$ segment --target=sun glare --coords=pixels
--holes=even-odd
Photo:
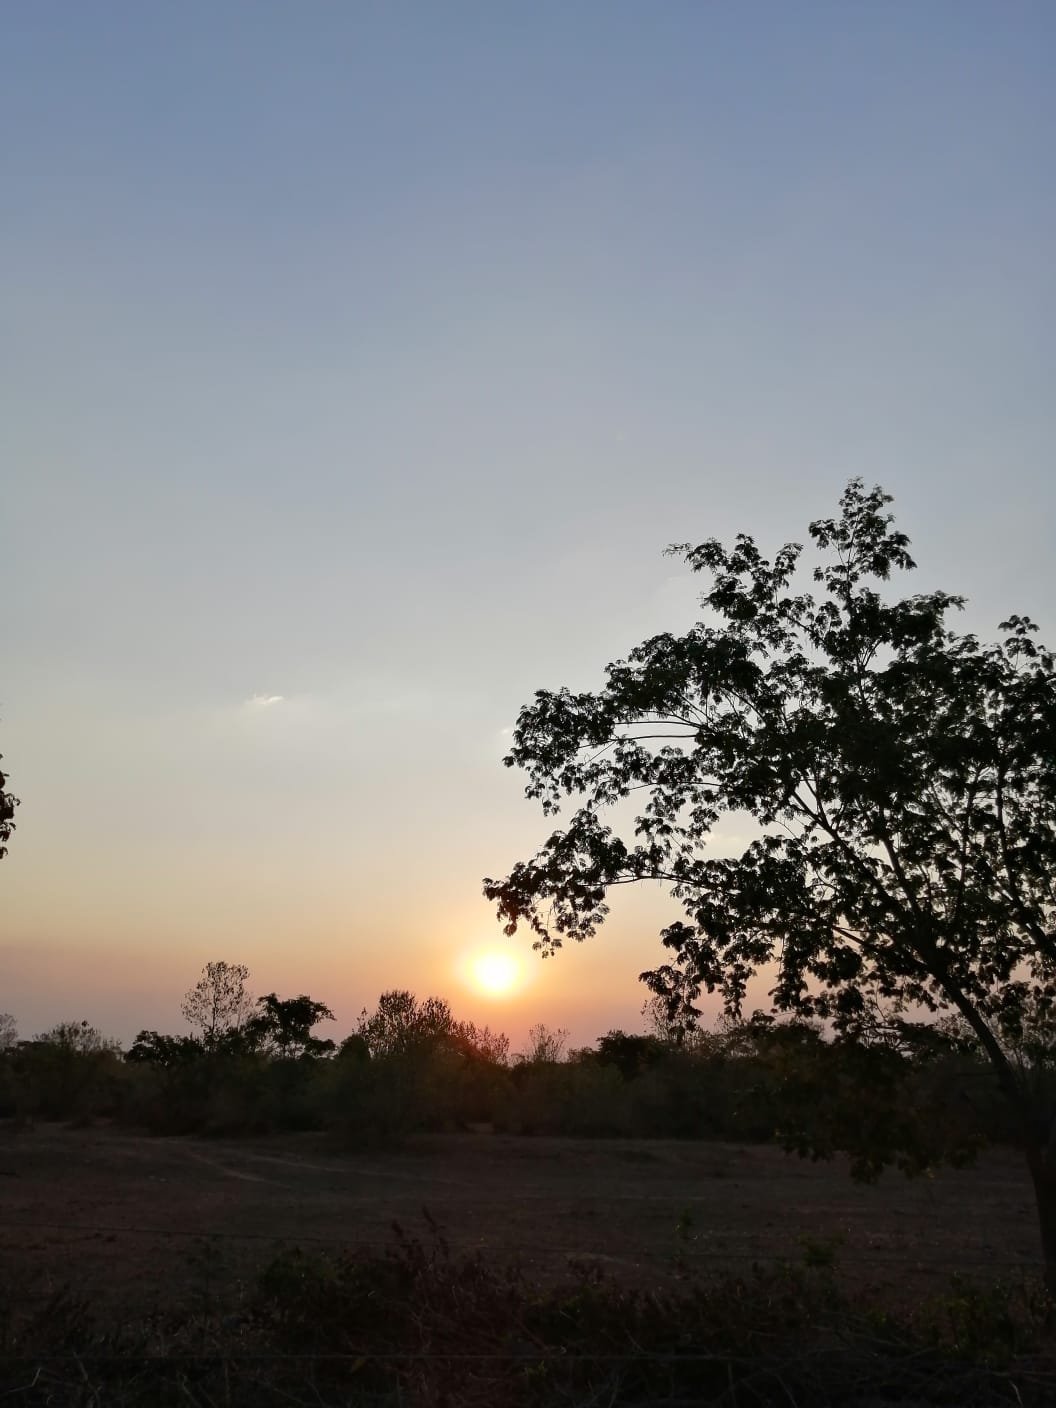
[[[521,976],[521,969],[518,960],[509,953],[491,951],[480,954],[472,960],[470,970],[474,985],[481,991],[493,996],[501,996],[510,993],[519,983]]]

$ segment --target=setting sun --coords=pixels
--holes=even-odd
[[[473,984],[481,991],[493,996],[501,996],[510,993],[519,985],[521,978],[521,965],[512,954],[491,951],[478,955],[471,961],[470,972]]]

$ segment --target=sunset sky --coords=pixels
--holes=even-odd
[[[23,807],[0,877],[0,1003],[25,1034],[81,1016],[127,1041],[140,1026],[180,1031],[179,999],[209,958],[248,964],[256,991],[307,992],[335,1008],[339,1037],[385,987],[446,995],[457,1013],[507,1029],[517,1045],[532,1020],[568,1027],[574,1044],[641,1021],[639,971],[660,959],[657,930],[674,912],[657,891],[623,896],[598,939],[541,964],[526,938],[504,940],[480,887],[544,839],[548,825],[500,761],[519,707],[540,687],[597,685],[603,665],[655,630],[689,625],[700,584],[662,554],[668,542],[751,531],[771,549],[830,511],[851,474],[886,485],[921,568],[905,586],[963,591],[972,601],[964,624],[987,636],[1013,610],[1032,614],[1056,641],[1056,260],[1056,5],[1047,0],[837,2],[327,3],[322,0],[45,1],[0,7],[0,464],[4,599],[0,685],[0,752]],[[501,1001],[472,983],[472,958],[506,946],[522,961],[526,981]]]

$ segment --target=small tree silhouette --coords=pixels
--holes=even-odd
[[[14,1049],[17,1045],[18,1041],[17,1025],[14,1017],[8,1013],[0,1013],[0,1053]]]
[[[61,1021],[48,1030],[34,1035],[33,1042],[38,1045],[51,1047],[64,1053],[87,1056],[103,1053],[120,1054],[121,1047],[118,1041],[106,1037],[85,1019],[80,1021]]]
[[[257,1000],[259,1012],[247,1021],[245,1031],[249,1040],[281,1058],[328,1055],[335,1050],[334,1040],[313,1037],[310,1029],[323,1020],[334,1021],[334,1015],[328,1007],[304,994],[283,1000],[273,992]]]
[[[524,1052],[518,1053],[517,1059],[520,1064],[555,1064],[561,1061],[564,1055],[568,1036],[568,1029],[560,1028],[554,1029],[541,1022],[531,1027],[528,1034],[528,1044]]]
[[[208,1045],[217,1045],[225,1036],[242,1031],[252,1011],[253,1000],[245,985],[250,973],[245,965],[217,961],[207,963],[197,984],[187,993],[181,1006],[182,1014],[191,1025],[199,1030],[203,1041]]]

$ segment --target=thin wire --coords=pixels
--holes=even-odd
[[[0,1363],[52,1362],[166,1364],[216,1362],[262,1363],[371,1362],[428,1362],[437,1360],[457,1362],[643,1363],[757,1363],[756,1356],[696,1353],[650,1352],[645,1349],[635,1353],[621,1352],[567,1353],[546,1350],[536,1353],[520,1351],[469,1352],[447,1351],[370,1351],[278,1353],[260,1352],[244,1353],[223,1351],[164,1355],[142,1354],[48,1353],[44,1354],[0,1355]],[[1041,1373],[1045,1377],[1056,1376],[1053,1360],[1031,1355],[1020,1362],[1021,1370]],[[899,1345],[869,1341],[897,1351]]]
[[[333,1247],[392,1248],[393,1238],[381,1239],[327,1236],[303,1232],[267,1233],[93,1224],[76,1224],[37,1220],[0,1225],[0,1234],[25,1230],[70,1232],[90,1235],[122,1235],[185,1238],[207,1241],[264,1242],[275,1246],[292,1242],[309,1242]],[[971,1266],[984,1266],[1007,1269],[1036,1269],[1035,1260],[997,1260],[992,1256],[966,1257],[938,1260],[931,1257],[880,1257],[860,1254],[852,1248],[847,1248],[856,1266],[862,1264],[942,1270]],[[802,1257],[805,1251],[801,1242],[778,1250],[708,1249],[694,1247],[690,1242],[665,1252],[645,1251],[637,1254],[640,1259],[690,1257],[700,1260],[727,1261],[780,1261],[791,1255]],[[531,1250],[585,1258],[613,1259],[611,1252],[574,1249],[567,1246],[532,1242]],[[466,1252],[514,1250],[493,1243],[489,1245],[477,1244],[466,1248]],[[633,1248],[615,1259],[626,1261],[635,1258]],[[839,1260],[841,1246],[832,1248],[835,1259]]]

